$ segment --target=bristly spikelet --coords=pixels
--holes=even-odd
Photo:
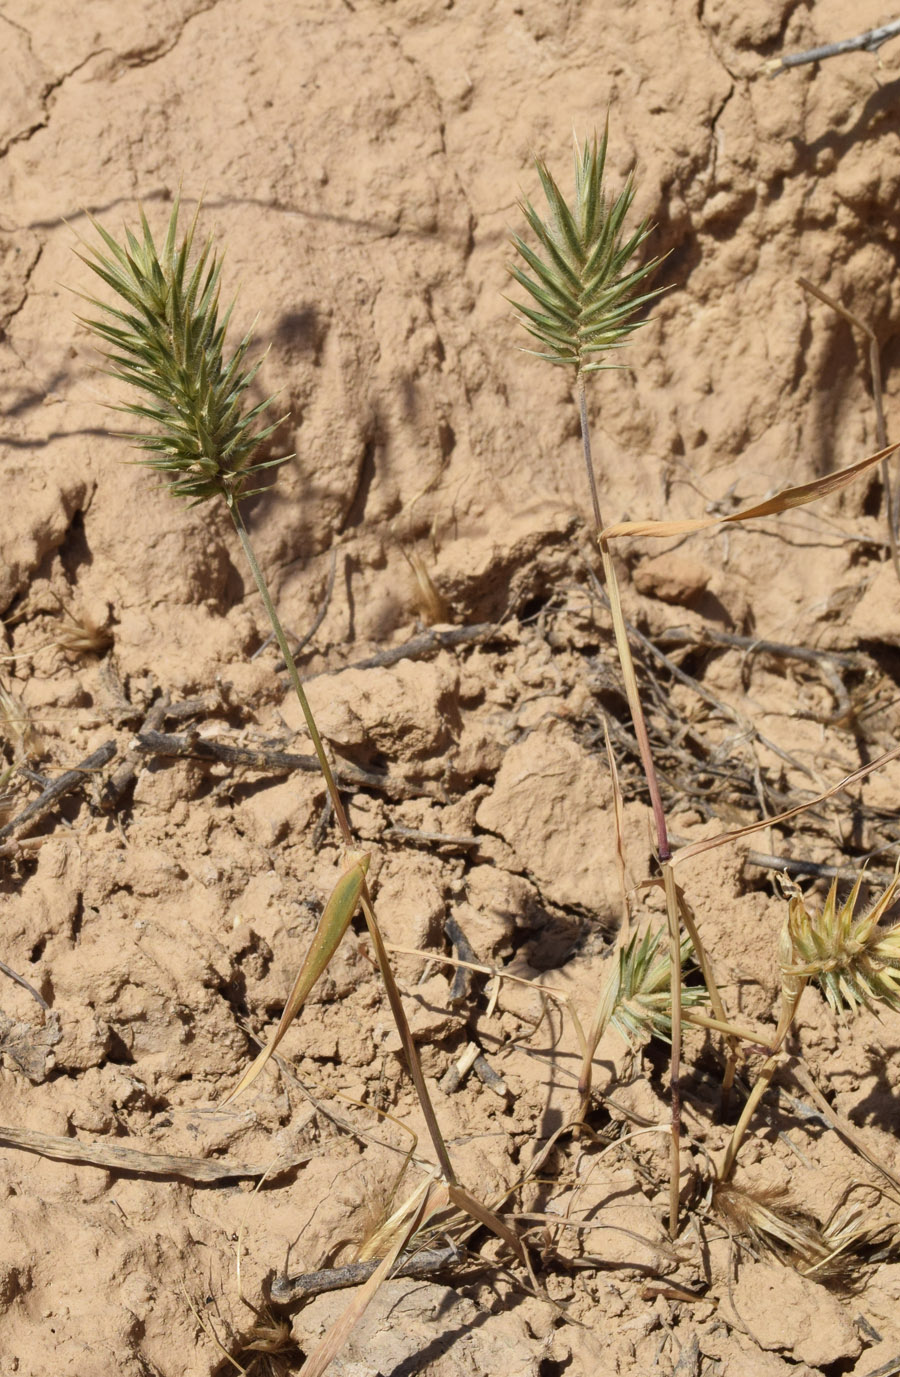
[[[900,924],[882,930],[877,924],[893,903],[900,881],[899,872],[865,915],[853,916],[864,875],[859,875],[848,897],[840,907],[837,902],[837,880],[833,882],[821,912],[810,914],[801,897],[791,898],[785,930],[792,952],[789,964],[781,957],[783,976],[817,980],[835,1012],[855,1011],[861,1004],[876,1012],[879,1003],[900,1012]]]
[[[642,936],[635,934],[625,947],[620,948],[602,997],[607,1012],[604,1021],[612,1024],[627,1042],[640,1044],[655,1036],[667,1041],[671,1039],[671,961],[668,949],[659,950],[664,930],[652,931],[647,929]],[[708,999],[706,987],[682,985],[681,1002],[683,1008],[694,1007]],[[691,940],[685,937],[681,947],[682,962],[686,963],[691,953]]]
[[[247,332],[229,359],[224,357],[225,336],[233,304],[219,321],[220,263],[209,238],[191,263],[196,217],[178,245],[179,202],[175,201],[162,250],[158,251],[145,216],[141,211],[142,240],[126,229],[125,246],[121,245],[91,216],[91,222],[109,251],[108,257],[97,247],[83,242],[86,252],[78,255],[116,294],[122,304],[118,308],[92,297],[84,298],[106,315],[101,319],[81,319],[107,346],[108,373],[138,388],[148,400],[115,408],[153,423],[153,433],[129,433],[127,438],[150,455],[143,462],[163,474],[173,494],[197,503],[221,494],[229,504],[254,493],[245,486],[252,476],[284,459],[251,464],[251,456],[281,421],[258,425],[274,397],[244,410],[245,396],[260,365],[243,366],[253,335]]]
[[[515,248],[534,276],[511,263],[510,274],[529,294],[537,306],[512,301],[526,330],[545,347],[531,352],[558,364],[571,365],[581,374],[612,366],[595,357],[626,343],[629,335],[644,322],[634,317],[640,307],[660,294],[661,287],[635,296],[637,287],[659,263],[658,259],[629,270],[628,263],[651,232],[646,220],[625,240],[622,226],[634,196],[633,174],[611,206],[604,193],[603,180],[608,140],[608,130],[598,144],[596,136],[580,150],[575,148],[575,200],[570,207],[542,159],[536,159],[536,165],[551,215],[543,221],[529,201],[520,206],[544,254],[535,253],[518,235],[511,238]]]
[[[838,1210],[824,1227],[816,1220],[794,1205],[784,1190],[778,1187],[758,1188],[752,1191],[739,1188],[728,1182],[716,1182],[713,1188],[712,1199],[715,1210],[723,1219],[730,1232],[750,1238],[760,1250],[771,1253],[794,1266],[802,1274],[831,1285],[849,1286],[862,1265],[861,1250],[883,1232],[879,1226],[872,1228],[866,1218],[866,1212],[859,1204]]]

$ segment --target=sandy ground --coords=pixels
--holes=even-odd
[[[72,250],[91,210],[116,231],[143,206],[159,228],[177,191],[226,246],[239,330],[257,316],[262,388],[281,391],[286,419],[271,452],[297,451],[247,517],[287,626],[300,637],[326,609],[300,664],[333,750],[375,778],[346,792],[391,944],[446,955],[445,919],[455,917],[480,960],[550,983],[589,1016],[622,910],[601,719],[608,716],[625,792],[629,877],[652,872],[647,811],[604,610],[592,585],[585,492],[569,378],[525,355],[503,294],[519,195],[536,195],[535,150],[566,179],[572,140],[611,120],[611,179],[638,165],[637,214],[652,217],[665,288],[619,370],[595,377],[589,401],[606,519],[705,515],[826,473],[878,448],[864,337],[795,284],[802,273],[871,323],[882,349],[888,435],[898,434],[899,44],[764,79],[764,59],[848,35],[847,5],[725,0],[670,5],[468,0],[45,4],[13,0],[0,13],[0,327],[4,822],[107,742],[116,753],[2,852],[2,959],[33,991],[0,974],[0,1129],[56,1136],[55,1155],[0,1146],[0,1374],[192,1377],[235,1370],[292,1372],[346,1303],[346,1292],[279,1308],[281,1354],[257,1351],[271,1279],[348,1260],[391,1202],[412,1129],[429,1149],[362,927],[355,924],[313,1002],[283,1044],[286,1062],[233,1106],[220,1103],[279,1013],[340,861],[316,775],[133,750],[155,703],[157,730],[257,750],[309,750],[274,652],[258,652],[268,629],[228,523],[214,510],[178,508],[129,457],[101,403],[115,400],[69,290],[94,290]],[[599,1050],[591,1137],[562,1138],[533,1181],[528,1167],[574,1108],[578,1058],[571,1023],[526,986],[451,988],[452,970],[398,953],[397,970],[442,1127],[462,1180],[528,1232],[541,1294],[484,1233],[470,1239],[471,1261],[433,1278],[387,1284],[333,1370],[349,1377],[677,1373],[681,1377],[895,1373],[900,1355],[898,1196],[785,1070],[742,1151],[736,1183],[823,1225],[843,1206],[874,1229],[829,1284],[768,1253],[710,1207],[703,1176],[729,1131],[718,1119],[721,1046],[694,1033],[686,1044],[684,1224],[674,1245],[666,1236],[666,1136],[668,1107],[666,1049],[631,1052],[611,1033]],[[705,836],[816,794],[897,741],[900,597],[886,542],[885,495],[877,476],[822,504],[750,528],[619,550],[629,617],[683,672],[642,651],[642,674],[675,834]],[[686,865],[682,877],[735,1017],[771,1034],[778,998],[773,950],[786,902],[744,845]],[[790,1051],[882,1164],[898,1173],[899,1017],[839,1019],[809,990]],[[891,869],[900,771],[895,763],[832,804],[748,845],[828,865]],[[126,1148],[233,1165],[232,1176],[205,1182],[101,1153]],[[503,1083],[444,1079],[470,1041]],[[460,634],[382,665],[364,663],[437,625]],[[723,635],[813,648],[833,658],[753,653]],[[892,16],[862,0],[849,23],[857,31]],[[635,907],[661,921],[653,891]]]

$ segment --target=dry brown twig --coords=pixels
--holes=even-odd
[[[773,78],[797,66],[820,61],[852,52],[863,51],[873,53],[877,52],[885,41],[900,35],[900,20],[895,20],[882,26],[868,30],[854,37],[825,44],[793,54],[776,57],[765,61],[759,72]]]
[[[34,800],[18,815],[0,829],[0,841],[19,837],[39,822],[41,818],[54,808],[61,798],[76,788],[85,784],[91,776],[101,769],[115,757],[117,748],[115,741],[109,741],[86,757],[78,766],[66,771],[46,787],[38,798]]]
[[[299,755],[269,748],[258,749],[233,745],[193,732],[181,734],[168,734],[157,731],[142,731],[134,738],[132,749],[144,756],[165,756],[194,758],[208,762],[247,767],[264,773],[283,774],[297,771],[314,774],[319,772],[319,763],[316,755]],[[386,774],[376,773],[344,760],[335,760],[333,771],[335,777],[344,787],[372,789],[393,798],[430,797],[436,796],[432,787],[410,783]]]
[[[123,1171],[155,1177],[178,1177],[199,1183],[214,1183],[219,1181],[262,1176],[272,1171],[273,1163],[244,1164],[228,1159],[208,1159],[148,1152],[109,1142],[89,1143],[70,1138],[29,1129],[0,1126],[0,1145],[19,1149],[58,1160],[84,1164],[108,1170]],[[282,1172],[302,1164],[319,1155],[318,1151],[286,1156],[277,1160],[278,1171]]]

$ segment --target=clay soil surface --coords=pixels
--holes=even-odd
[[[635,215],[651,217],[664,288],[617,369],[594,377],[588,397],[605,519],[718,515],[873,454],[878,443],[865,336],[796,285],[801,273],[869,322],[881,347],[887,435],[900,436],[900,43],[765,78],[763,62],[891,19],[876,2],[767,0],[577,3],[572,0],[146,0],[146,4],[9,2],[0,15],[0,544],[2,803],[0,850],[0,1373],[37,1377],[198,1377],[235,1371],[294,1373],[347,1303],[347,1292],[270,1306],[286,1276],[348,1262],[383,1215],[418,1183],[431,1151],[362,923],[352,928],[273,1067],[237,1103],[221,1103],[278,1017],[341,861],[318,775],[277,762],[311,749],[226,514],[177,505],[114,435],[116,386],[103,376],[74,291],[97,289],[73,251],[92,211],[116,233],[144,208],[160,231],[176,194],[226,249],[226,285],[240,286],[234,337],[255,319],[263,389],[282,394],[271,456],[294,451],[246,516],[286,625],[305,642],[298,663],[340,771],[352,825],[372,856],[370,879],[440,1123],[460,1179],[528,1239],[538,1287],[486,1231],[469,1232],[467,1260],[436,1275],[387,1283],[332,1370],[348,1377],[677,1373],[679,1377],[862,1377],[900,1371],[900,1191],[847,1137],[897,1177],[900,1016],[838,1018],[811,987],[779,1072],[742,1149],[735,1181],[784,1222],[818,1228],[847,1259],[844,1275],[763,1240],[710,1204],[709,1168],[763,1059],[748,1051],[723,1123],[721,1040],[693,1030],[685,1045],[683,1211],[678,1239],[667,1235],[668,1048],[628,1046],[611,1030],[598,1051],[588,1131],[547,1144],[577,1108],[578,1049],[569,1016],[535,984],[562,991],[589,1022],[623,914],[604,719],[620,772],[633,921],[661,926],[649,817],[592,544],[571,377],[530,357],[503,295],[519,196],[538,197],[535,150],[570,188],[571,141],[611,122],[610,185],[637,167]],[[713,835],[808,800],[897,742],[900,588],[889,554],[886,492],[877,468],[847,491],[784,516],[680,539],[620,541],[616,551],[671,828],[677,842]],[[698,858],[679,871],[734,1019],[771,1037],[780,997],[775,948],[787,904],[759,852],[889,877],[899,836],[897,762],[790,824]],[[453,918],[479,961],[536,983],[459,980],[441,959],[461,950]],[[17,822],[46,784],[102,752],[51,807]],[[472,1043],[489,1071],[447,1076]],[[818,904],[823,881],[800,879]]]

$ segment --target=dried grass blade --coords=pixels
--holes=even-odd
[[[733,523],[781,513],[792,508],[799,507],[841,490],[868,469],[884,460],[900,447],[898,442],[860,461],[813,481],[786,489],[762,502],[729,514],[677,521],[653,521],[621,522],[605,528],[601,538],[606,540],[624,536],[641,536],[655,538],[681,536],[729,523]]]
[[[729,844],[762,829],[778,825],[826,801],[900,756],[900,745],[885,753],[846,776],[836,784],[821,794],[776,816],[762,819],[741,828],[683,846],[672,855],[671,862],[673,866],[716,847]]]
[[[320,919],[311,946],[293,986],[279,1023],[268,1044],[257,1057],[238,1083],[221,1103],[226,1104],[236,1098],[256,1079],[271,1057],[318,979],[327,967],[349,924],[359,902],[369,864],[369,854],[364,854],[351,865],[339,879]]]
[[[359,1321],[399,1256],[416,1232],[435,1214],[445,1209],[449,1203],[449,1194],[445,1186],[424,1182],[409,1203],[413,1211],[404,1227],[398,1229],[393,1245],[375,1272],[361,1288],[343,1314],[308,1358],[301,1369],[299,1377],[321,1377],[344,1346],[352,1330]]]
[[[124,1146],[119,1142],[87,1143],[79,1140],[30,1129],[0,1126],[0,1146],[17,1148],[57,1160],[90,1165],[106,1170],[123,1171],[156,1177],[173,1176],[196,1182],[211,1183],[222,1180],[261,1176],[272,1169],[273,1164],[246,1164],[227,1159],[210,1159],[150,1152]],[[318,1154],[302,1153],[277,1163],[280,1169],[301,1164]]]
[[[523,1244],[517,1235],[502,1219],[496,1212],[470,1194],[464,1187],[455,1184],[448,1187],[449,1197],[453,1204],[493,1232],[506,1243],[528,1270],[533,1279],[529,1258]]]

